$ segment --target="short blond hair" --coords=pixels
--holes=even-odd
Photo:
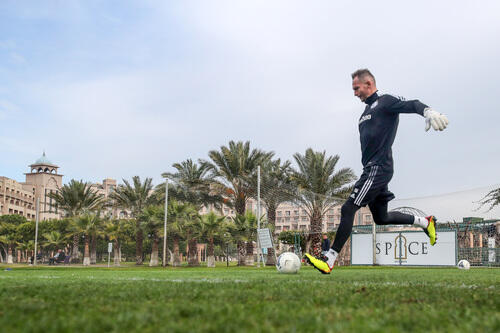
[[[369,70],[365,68],[366,69],[359,69],[355,71],[355,72],[351,74],[352,79],[353,79],[357,77],[361,80],[365,81],[367,77],[371,78],[375,84],[376,82],[375,78],[373,75]]]

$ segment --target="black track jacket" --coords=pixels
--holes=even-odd
[[[367,105],[359,120],[359,127],[362,155],[362,163],[364,168],[374,165],[379,165],[385,170],[389,172],[393,171],[392,147],[397,131],[400,113],[416,113],[423,116],[424,110],[428,106],[417,100],[412,100],[406,101],[404,98],[382,93],[377,91],[364,101]]]

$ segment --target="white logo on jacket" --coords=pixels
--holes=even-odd
[[[360,124],[365,121],[368,120],[372,119],[371,118],[371,114],[367,114],[369,115],[366,115],[360,118],[359,123]]]

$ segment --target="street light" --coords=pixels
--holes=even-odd
[[[168,187],[169,183],[168,182],[168,178],[164,177],[166,178],[165,188],[166,186],[165,195],[165,202],[164,221],[164,233],[163,252],[163,264],[162,262],[163,268],[167,266],[166,258],[167,244],[167,224],[168,204]]]
[[[226,241],[226,259],[227,267],[229,267],[229,235],[228,233],[224,233],[224,234]]]

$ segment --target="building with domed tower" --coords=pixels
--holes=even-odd
[[[49,197],[50,193],[59,191],[57,190],[62,187],[62,175],[58,173],[59,166],[51,162],[46,156],[45,151],[42,156],[32,164],[30,166],[30,173],[25,173],[26,179],[24,184],[33,187],[34,191],[35,203],[37,198],[40,198],[40,219],[41,221],[49,219],[57,219],[61,217],[61,213],[56,206],[52,198]]]
[[[55,192],[62,186],[62,175],[58,173],[59,166],[51,162],[46,156],[45,151],[41,157],[29,166],[31,172],[25,173],[25,182],[21,183],[6,177],[0,177],[0,215],[14,214],[24,216],[28,219],[34,220],[36,216],[36,203],[38,197],[40,200],[40,221],[51,219],[57,219],[61,217],[61,213],[53,201],[49,196],[50,193]]]

